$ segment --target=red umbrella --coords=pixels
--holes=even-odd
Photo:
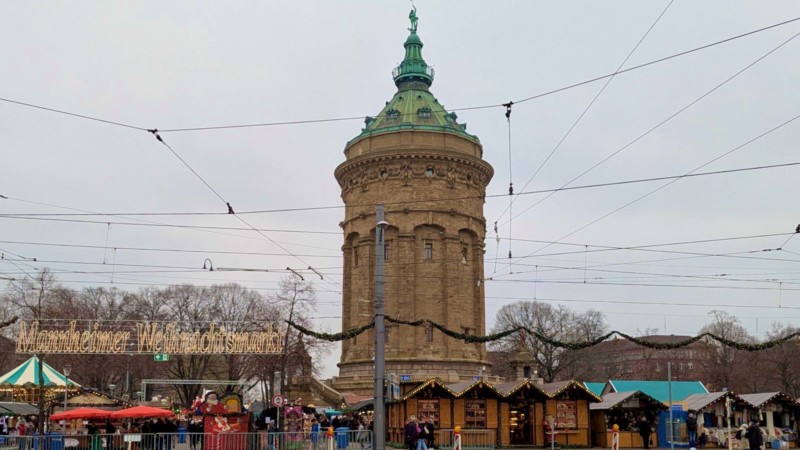
[[[160,408],[145,406],[140,406],[133,407],[113,412],[110,415],[111,418],[136,418],[159,417],[170,417],[174,415],[173,411]]]
[[[49,420],[55,421],[77,419],[86,419],[105,418],[110,417],[111,411],[109,411],[93,408],[76,408],[51,415]]]

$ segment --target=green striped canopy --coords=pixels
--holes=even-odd
[[[33,356],[28,360],[12,370],[0,377],[0,386],[31,387],[39,385],[39,361],[37,357]],[[81,386],[55,370],[47,364],[43,362],[42,367],[44,386],[54,387],[58,386],[63,387],[67,384],[72,387],[79,387]]]

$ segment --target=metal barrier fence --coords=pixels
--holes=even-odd
[[[468,449],[494,449],[496,445],[496,431],[492,429],[462,429],[460,433],[461,439],[461,448],[465,450]],[[434,446],[438,449],[453,449],[455,440],[455,432],[451,429],[441,429],[436,431],[436,437],[434,441]]]
[[[87,434],[73,435],[50,434],[43,436],[0,436],[0,450],[232,450],[353,450],[370,449],[372,445],[372,432],[367,430],[352,430],[340,429],[334,431],[332,436],[328,436],[327,431],[311,432],[280,432],[228,433],[211,434],[207,433],[162,433],[154,434],[134,433],[85,435]]]

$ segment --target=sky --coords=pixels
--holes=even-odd
[[[431,90],[483,143],[484,157],[496,170],[486,200],[486,322],[491,331],[498,309],[513,302],[534,299],[583,311],[593,308],[604,313],[610,328],[631,333],[652,328],[668,334],[693,334],[710,321],[709,311],[723,310],[735,315],[750,332],[762,339],[773,323],[800,325],[800,237],[791,236],[800,221],[796,191],[800,170],[798,149],[800,55],[799,21],[548,95],[543,94],[798,17],[800,4],[790,1],[439,1],[416,1],[424,58],[437,72]],[[390,72],[402,59],[410,2],[396,1],[79,2],[8,2],[0,15],[0,162],[0,262],[0,277],[18,277],[49,266],[67,287],[101,286],[125,289],[186,282],[202,285],[235,281],[269,295],[290,266],[315,283],[320,303],[312,324],[321,331],[341,330],[341,198],[333,171],[344,159],[343,146],[360,132],[364,116],[376,115],[396,91]],[[728,173],[515,196],[509,212],[509,181],[518,193],[661,177],[777,165],[785,166]],[[323,377],[337,374],[338,348],[324,360]],[[206,257],[218,268],[269,269],[265,272],[201,270]],[[116,125],[13,103],[20,102],[106,120]],[[247,124],[272,125],[189,131],[166,130]],[[509,131],[502,103],[514,101]],[[56,216],[78,210],[116,215]],[[141,215],[135,213],[220,213],[216,215]],[[226,201],[238,212],[270,211],[227,216]],[[168,148],[145,129],[157,128]],[[256,233],[236,217],[264,231]]]

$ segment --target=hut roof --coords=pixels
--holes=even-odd
[[[766,403],[776,398],[778,398],[783,401],[793,403],[798,403],[794,399],[780,392],[771,392],[767,393],[762,393],[744,394],[738,395],[741,399],[752,406],[752,407],[757,408]]]
[[[569,389],[573,388],[583,392],[591,399],[597,402],[602,402],[602,398],[595,394],[582,383],[574,380],[567,380],[565,381],[560,381],[542,384],[540,387],[546,394],[552,398],[557,396]]]
[[[630,398],[637,397],[643,398],[652,403],[662,407],[666,407],[663,403],[641,391],[629,391],[627,392],[616,392],[608,393],[602,397],[602,402],[590,404],[590,410],[607,410],[615,407]]]
[[[692,411],[699,411],[711,404],[728,395],[730,395],[739,400],[739,397],[729,391],[721,391],[719,392],[715,392],[704,394],[693,394],[687,397],[682,401],[686,403],[687,410]]]
[[[608,384],[611,388],[611,392],[626,392],[639,390],[664,403],[669,403],[669,398],[670,382],[664,381],[619,380],[609,380]],[[673,402],[678,402],[683,400],[693,394],[706,394],[709,392],[702,383],[698,381],[671,381],[672,399]]]

